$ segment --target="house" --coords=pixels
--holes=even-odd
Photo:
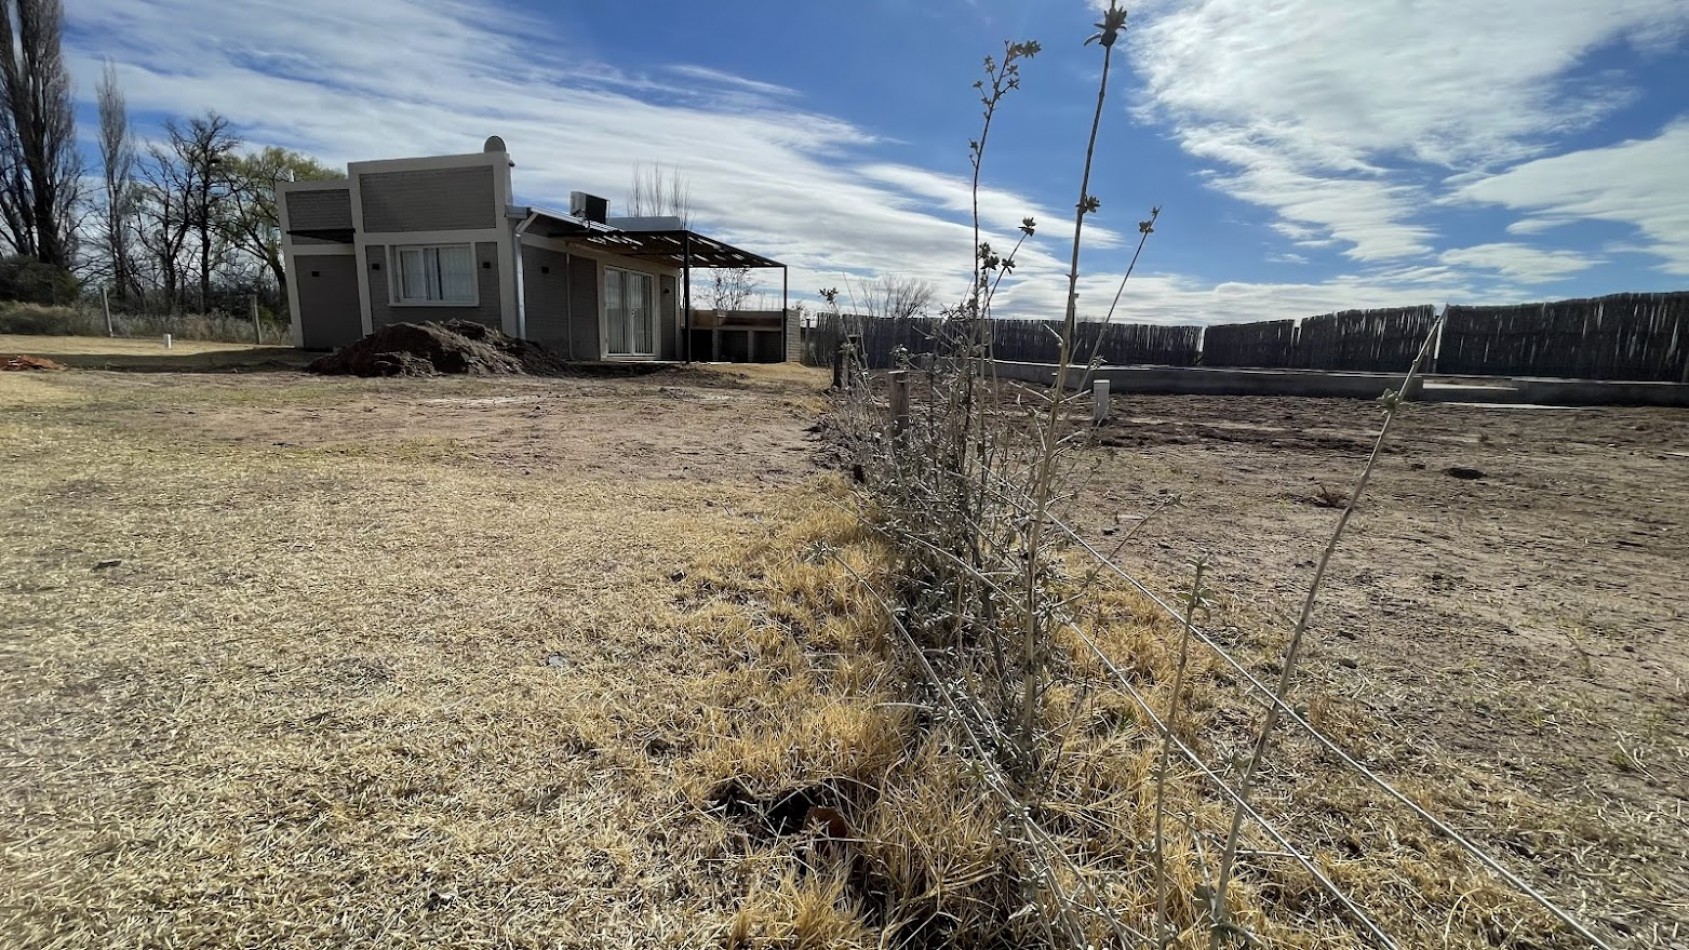
[[[743,361],[772,362],[798,358],[799,334],[784,294],[785,265],[688,229],[678,218],[608,218],[606,200],[576,191],[567,213],[514,204],[511,161],[503,141],[494,135],[480,153],[351,163],[345,180],[277,183],[277,198],[294,345],[309,349],[338,348],[392,323],[455,319],[477,321],[543,345],[565,360],[710,360],[725,352]],[[690,296],[692,270],[716,267],[779,268],[782,272],[782,308],[759,320],[693,312]]]

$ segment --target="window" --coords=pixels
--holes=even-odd
[[[474,255],[470,245],[464,245],[410,246],[395,248],[397,263],[395,270],[395,302],[403,304],[443,304],[476,305],[477,293]]]
[[[656,351],[656,337],[651,276],[647,274],[606,267],[604,273],[605,294],[604,299],[606,339],[605,351],[608,356],[654,356]]]

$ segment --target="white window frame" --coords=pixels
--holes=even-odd
[[[388,245],[386,249],[387,265],[389,273],[389,301],[391,306],[402,307],[441,307],[474,308],[479,307],[480,264],[475,242],[438,242],[426,244]],[[426,251],[431,249],[467,249],[470,260],[470,297],[466,300],[441,300],[409,299],[402,296],[403,284],[400,259],[402,251]]]
[[[663,347],[661,309],[658,299],[661,292],[659,275],[646,270],[603,264],[600,269],[599,315],[600,319],[600,358],[606,360],[654,360],[659,358]],[[634,354],[610,353],[609,326],[608,287],[612,273],[623,273],[645,278],[648,282],[646,305],[650,327],[651,352]]]

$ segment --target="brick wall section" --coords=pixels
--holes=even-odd
[[[353,226],[349,185],[347,188],[285,192],[290,230],[351,230]],[[288,241],[295,246],[332,245],[345,243],[299,235],[288,235]]]
[[[499,211],[495,202],[494,169],[486,164],[472,167],[368,173],[360,175],[360,187],[364,233],[494,228],[499,224]]]

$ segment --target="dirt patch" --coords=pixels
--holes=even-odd
[[[1625,862],[1635,890],[1608,905],[1689,927],[1689,906],[1673,899],[1642,913],[1643,894],[1689,893],[1689,651],[1689,595],[1682,568],[1689,555],[1689,495],[1684,492],[1689,411],[1637,408],[1529,410],[1509,406],[1411,405],[1398,422],[1332,565],[1312,629],[1316,645],[1303,668],[1322,687],[1365,720],[1384,724],[1367,743],[1369,761],[1390,763],[1398,780],[1438,779],[1454,788],[1444,763],[1480,775],[1499,803],[1511,796],[1547,803],[1588,836],[1588,854],[1534,844],[1519,866],[1544,875],[1619,880],[1586,864],[1589,854]],[[1201,552],[1210,556],[1210,579],[1226,608],[1214,623],[1280,645],[1381,418],[1378,405],[1361,400],[1219,397],[1131,396],[1115,400],[1117,420],[1099,432],[1098,470],[1086,494],[1080,530],[1099,543],[1119,519],[1140,516],[1174,493],[1184,502],[1146,525],[1122,558],[1170,590],[1187,581],[1178,567]],[[1505,829],[1509,821],[1476,800],[1460,807],[1464,825]],[[1516,847],[1498,830],[1488,842],[1501,850]]]
[[[564,365],[535,343],[509,338],[497,330],[474,322],[454,320],[441,323],[399,324],[384,327],[350,345],[310,363],[308,370],[323,375],[396,376],[473,375],[483,376],[556,374]]]
[[[61,370],[67,368],[49,358],[24,355],[16,355],[0,358],[0,371],[24,371]]]

